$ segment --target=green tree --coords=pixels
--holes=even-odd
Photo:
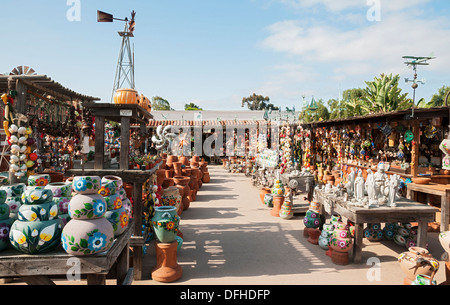
[[[368,109],[365,104],[363,100],[366,94],[364,90],[359,88],[352,89],[348,89],[343,92],[341,101],[334,99],[329,100],[328,104],[330,111],[330,119],[334,119],[345,118],[356,116],[360,116],[368,113]]]
[[[186,111],[191,111],[200,110],[204,110],[192,102],[188,104],[187,105],[186,103],[184,107]]]
[[[445,86],[445,85],[439,89],[438,92],[433,95],[431,99],[428,103],[421,102],[418,106],[421,107],[427,107],[425,108],[433,107],[444,106],[445,104],[445,99],[447,95],[450,91],[450,86]],[[449,101],[446,102],[450,102],[450,98],[449,96]]]
[[[365,103],[364,107],[369,110],[369,113],[388,112],[406,109],[413,107],[413,101],[407,97],[407,93],[403,94],[398,86],[400,77],[399,75],[392,76],[392,74],[388,75],[382,74],[379,78],[375,77],[374,81],[366,82],[367,86],[364,90],[366,95],[363,99]]]
[[[299,119],[304,121],[305,123],[323,120],[327,120],[330,119],[330,113],[328,109],[325,105],[322,99],[318,99],[320,100],[316,101],[317,105],[317,109],[309,109],[308,106],[304,107],[301,112]]]
[[[248,97],[244,97],[242,100],[242,106],[240,107],[244,107],[246,104],[249,110],[265,110],[266,108],[270,110],[279,110],[279,107],[274,106],[273,104],[269,103],[270,99],[268,96],[265,97],[261,95],[256,95],[254,92],[252,95]]]
[[[158,96],[156,96],[152,98],[152,110],[161,111],[172,111],[175,109],[171,108],[171,107],[169,102],[163,98]]]

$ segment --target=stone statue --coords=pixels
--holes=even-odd
[[[364,179],[362,175],[362,171],[358,171],[357,178],[356,176],[355,183],[355,187],[354,191],[355,193],[355,197],[358,202],[362,203],[364,198],[365,184],[365,183]]]
[[[378,167],[377,171],[374,175],[375,187],[375,196],[379,203],[383,204],[386,202],[385,195],[385,184],[388,177],[386,173],[385,172],[385,167],[383,162],[378,163]]]
[[[371,169],[368,169],[367,172],[368,173],[365,185],[366,190],[368,194],[368,207],[378,207],[378,202],[376,198],[375,182],[374,175]]]
[[[346,185],[347,192],[350,197],[354,195],[354,189],[355,177],[355,173],[354,168],[351,168],[350,172],[348,176],[348,181]]]
[[[397,193],[397,192],[400,182],[400,176],[398,175],[392,175],[390,179],[389,178],[389,183],[388,187],[389,187],[388,197],[388,201],[387,205],[391,207],[396,207],[396,202],[395,204]]]

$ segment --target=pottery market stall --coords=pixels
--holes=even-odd
[[[354,236],[353,259],[354,263],[360,263],[361,259],[364,224],[381,223],[397,223],[395,222],[405,223],[418,222],[417,239],[417,245],[420,247],[425,247],[427,243],[427,231],[428,223],[434,220],[437,209],[405,198],[398,199],[395,207],[387,206],[381,206],[374,208],[368,208],[351,205],[342,197],[337,194],[327,193],[319,189],[315,189],[315,200],[321,204],[320,208],[321,214],[327,213],[332,215],[337,214],[350,220],[354,225]]]
[[[19,278],[28,284],[33,285],[54,285],[53,279],[61,278],[65,280],[79,280],[83,277],[87,277],[87,285],[105,285],[107,278],[116,279],[117,285],[130,285],[133,280],[133,269],[129,267],[129,250],[130,236],[134,227],[130,226],[114,241],[114,243],[108,251],[89,256],[75,256],[68,254],[60,245],[51,252],[33,255],[22,253],[12,248],[10,248],[0,253],[0,278]]]

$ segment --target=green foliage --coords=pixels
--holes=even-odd
[[[269,103],[270,99],[268,96],[265,97],[261,95],[256,95],[254,92],[252,95],[248,97],[244,97],[242,100],[242,106],[240,107],[244,107],[246,104],[249,110],[265,110],[266,108],[270,110],[279,110],[279,107],[274,106],[273,104]]]
[[[186,111],[191,111],[200,110],[204,110],[192,102],[188,104],[187,105],[186,103],[184,107]]]
[[[304,107],[300,115],[299,119],[306,123],[311,122],[322,120],[326,120],[330,119],[330,113],[328,109],[324,104],[323,99],[318,99],[320,100],[316,101],[318,107],[317,110],[312,110],[307,107]]]
[[[152,98],[152,110],[161,111],[172,111],[175,109],[171,108],[171,107],[169,102],[161,97],[157,96],[156,96]]]
[[[418,103],[418,107],[422,107],[426,108],[444,106],[445,104],[445,99],[448,92],[450,92],[450,86],[445,86],[445,85],[439,89],[438,92],[433,95],[431,99],[428,103],[423,99]],[[450,98],[449,96],[449,101],[447,102],[450,102]]]

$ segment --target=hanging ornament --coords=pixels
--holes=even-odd
[[[435,126],[431,125],[429,125],[425,128],[424,133],[425,137],[429,139],[431,139],[435,137],[438,132],[438,130]]]
[[[404,138],[406,142],[406,143],[410,144],[412,141],[413,139],[414,141],[414,135],[412,131],[411,130],[407,130],[405,133]]]

